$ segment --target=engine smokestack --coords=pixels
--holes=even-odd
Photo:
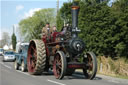
[[[78,24],[78,18],[79,8],[81,7],[79,7],[77,2],[74,2],[72,6],[72,30],[73,34],[72,34],[75,38],[77,36],[77,32]]]

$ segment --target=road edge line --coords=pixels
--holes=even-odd
[[[56,81],[55,81],[48,79],[47,80],[47,81],[60,85],[67,85]]]

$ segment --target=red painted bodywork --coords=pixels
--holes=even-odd
[[[57,36],[58,35],[62,33],[60,32],[55,32],[53,33],[49,36],[48,37],[44,36],[42,36],[42,39],[45,44],[46,49],[46,53],[48,57],[50,53],[47,46],[48,44],[52,44],[56,45],[57,43],[56,44],[55,40]],[[48,39],[48,40],[47,41],[47,39]]]
[[[81,69],[82,68],[86,65],[84,64],[69,64],[68,67],[69,68]]]
[[[45,36],[43,36],[42,39],[46,45],[46,43],[49,43],[55,42],[56,36],[62,33],[60,32],[56,32],[52,33],[49,37],[48,35],[49,42],[47,42],[46,38],[47,40],[47,37]]]
[[[69,62],[67,66],[68,68],[72,68],[79,69],[85,67],[86,64],[85,63],[75,62]]]

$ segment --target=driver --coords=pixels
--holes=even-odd
[[[42,28],[42,35],[47,37],[51,35],[50,34],[52,33],[52,28],[50,28],[50,24],[48,23],[46,23],[46,26]]]

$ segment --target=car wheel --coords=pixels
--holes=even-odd
[[[4,55],[3,57],[3,62],[5,62]]]

